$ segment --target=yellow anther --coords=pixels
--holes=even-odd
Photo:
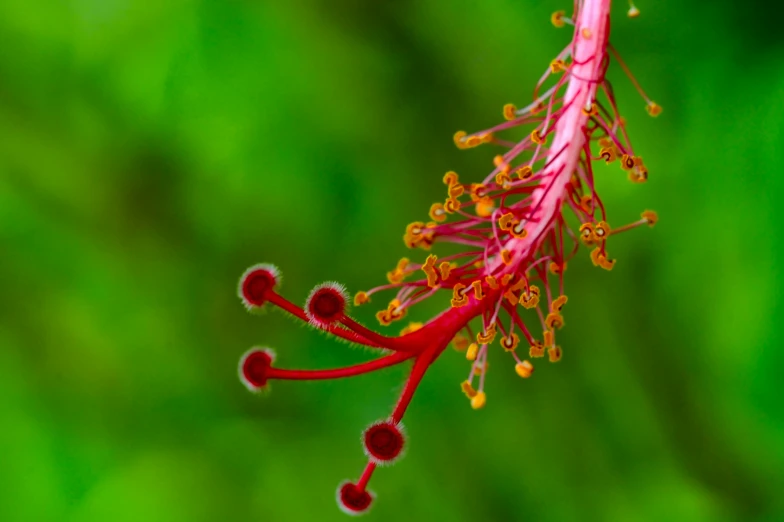
[[[481,375],[486,373],[489,369],[489,362],[485,360],[483,363],[478,364],[474,366],[473,370],[473,374],[476,375]]]
[[[661,114],[662,110],[663,110],[662,107],[655,102],[651,101],[649,101],[646,106],[646,110],[650,116],[655,117],[656,117]]]
[[[353,301],[355,306],[359,306],[367,303],[371,300],[367,293],[363,291],[360,291],[355,294],[354,299]]]
[[[512,236],[518,239],[522,239],[527,236],[527,232],[525,229],[523,223],[517,222],[509,231]]]
[[[651,210],[647,210],[641,213],[641,218],[645,220],[650,227],[652,227],[656,224],[658,220],[658,216],[656,212]]]
[[[389,326],[392,321],[391,314],[389,314],[387,310],[383,310],[376,313],[376,317],[379,322],[382,326]]]
[[[423,327],[423,323],[419,322],[411,322],[411,323],[402,329],[400,333],[401,336],[414,332],[422,328]]]
[[[439,264],[439,273],[441,277],[442,281],[448,279],[451,272],[452,267],[450,263],[445,261]]]
[[[478,391],[475,396],[471,398],[471,407],[476,410],[476,409],[480,409],[484,407],[486,403],[486,396],[484,391]]]
[[[502,337],[501,341],[501,345],[505,351],[509,352],[514,351],[517,347],[519,343],[519,336],[513,333],[511,335]]]
[[[528,290],[522,293],[520,297],[520,301],[524,308],[528,309],[532,309],[538,305],[540,296],[538,287],[531,285]]]
[[[528,378],[533,374],[534,368],[532,364],[527,360],[525,360],[515,365],[515,370],[518,376],[522,378]]]
[[[520,167],[515,171],[519,179],[524,180],[529,179],[533,174],[533,170],[530,166],[526,165]]]
[[[406,270],[409,264],[409,258],[401,258],[398,262],[397,266],[393,271],[387,272],[387,278],[390,283],[397,284],[403,281],[408,274]]]
[[[466,359],[470,361],[475,361],[478,353],[478,348],[479,350],[478,344],[474,343],[471,343],[468,347],[466,351]]]
[[[464,193],[465,189],[463,185],[457,184],[453,184],[455,185],[450,185],[448,189],[448,197],[451,198],[456,198],[460,196]]]
[[[495,166],[508,175],[511,170],[509,165],[504,159],[502,155],[496,155],[493,161]]]
[[[554,342],[554,337],[555,339],[554,332],[551,330],[545,330],[543,333],[543,346],[546,348],[553,346]]]
[[[564,19],[565,11],[560,10],[555,12],[551,16],[551,22],[556,28],[560,28],[564,27],[565,23]]]
[[[498,283],[495,277],[491,275],[486,275],[485,280],[489,287],[494,290],[498,289],[499,287]]]
[[[636,165],[634,160],[635,160],[634,156],[627,154],[623,154],[621,158],[621,162],[620,164],[621,168],[625,170],[629,170],[633,169]]]
[[[453,171],[448,171],[443,178],[443,183],[450,187],[459,183],[459,177],[457,173]]]
[[[413,237],[417,237],[421,235],[423,231],[424,226],[425,226],[424,222],[413,222],[406,226],[406,234],[410,235]]]
[[[467,148],[472,148],[477,146],[483,143],[483,138],[478,136],[472,135],[474,136],[469,136],[464,139]]]
[[[512,254],[509,250],[503,249],[501,252],[501,257],[504,264],[509,265],[512,263]]]
[[[602,256],[599,260],[599,266],[604,269],[608,271],[612,270],[614,266],[616,260],[614,259],[611,260],[606,258],[607,257]]]
[[[559,329],[564,326],[564,320],[561,314],[556,312],[552,312],[547,315],[545,319],[545,325],[549,330]]]
[[[474,296],[477,300],[481,300],[485,297],[483,293],[482,284],[480,280],[476,280],[471,283],[471,285],[474,291]]]
[[[517,107],[513,104],[509,103],[504,105],[503,110],[503,116],[507,121],[511,121],[517,118],[517,113],[516,115]]]
[[[505,293],[504,292],[504,297],[509,301],[512,306],[516,306],[519,301],[518,297],[513,293],[525,287],[526,283],[526,279],[522,276],[513,286],[509,287]],[[511,280],[512,274],[506,274],[502,279],[502,283],[506,286]]]
[[[610,226],[604,221],[600,221],[595,225],[594,230],[594,235],[596,239],[600,241],[606,239],[610,232]]]
[[[592,195],[586,194],[581,197],[580,202],[580,206],[583,211],[588,214],[592,215],[594,210],[593,205],[593,199]]]
[[[530,345],[529,352],[529,356],[533,358],[543,357],[545,352],[544,346],[541,341],[536,340]]]
[[[451,306],[456,308],[457,307],[462,307],[468,303],[468,297],[460,291],[465,290],[466,285],[457,282],[453,288],[453,296],[451,300]]]
[[[582,183],[579,177],[576,173],[573,173],[570,177],[570,183],[571,187],[575,190],[579,190],[581,188],[582,184]]]
[[[510,287],[510,290],[517,291],[525,289],[527,285],[527,281],[526,277],[521,275],[515,283],[515,284]],[[539,289],[534,286],[532,291],[538,295]]]
[[[590,117],[597,116],[598,114],[598,109],[596,104],[592,103],[590,108],[587,108],[587,110],[584,106],[581,110],[582,114]]]
[[[562,356],[562,349],[558,346],[551,346],[548,350],[549,361],[553,363],[560,361]]]
[[[506,231],[510,230],[516,222],[515,216],[510,212],[504,214],[499,218],[498,223],[500,229]]]
[[[634,18],[639,17],[640,13],[639,9],[635,6],[631,0],[629,2],[630,6],[629,10],[627,12],[627,16],[630,18]]]
[[[387,310],[389,314],[392,321],[396,321],[402,319],[407,314],[407,310],[405,308],[401,309],[401,302],[397,299],[393,299],[389,304]]]
[[[488,132],[480,135],[479,138],[482,144],[483,143],[489,143],[493,142],[494,138],[494,134],[492,132]]]
[[[492,199],[488,197],[484,197],[477,201],[475,207],[476,214],[480,217],[490,217],[495,209],[495,205]]]
[[[635,167],[642,167],[645,165],[641,156],[634,156],[633,158]]]
[[[453,139],[456,146],[460,149],[464,149],[468,148],[464,141],[467,134],[465,131],[459,131],[454,134]]]
[[[473,387],[470,381],[466,380],[461,383],[461,389],[463,392],[469,399],[475,397],[477,394],[477,392]]]
[[[438,275],[435,269],[435,265],[437,261],[437,256],[431,254],[427,257],[425,262],[421,267],[427,278],[427,283],[430,288],[434,288],[438,287]]]
[[[641,157],[631,157],[632,167],[624,170],[628,170],[628,176],[629,180],[635,183],[643,183],[647,181],[648,175],[648,170],[644,165],[643,161]],[[627,165],[629,164],[627,161]]]
[[[634,183],[643,183],[647,181],[648,177],[648,172],[647,168],[643,166],[639,166],[629,171],[628,175],[628,179]]]
[[[508,285],[514,276],[514,274],[512,273],[507,273],[502,276],[501,280],[501,284],[504,286]]]
[[[397,299],[393,299],[389,304],[386,310],[379,311],[376,315],[376,317],[382,326],[387,326],[393,322],[402,319],[406,314],[408,310],[400,309],[401,302]]]
[[[561,295],[552,301],[551,310],[554,312],[560,312],[568,300],[567,296]]]
[[[603,253],[601,248],[597,247],[590,253],[592,262],[595,266],[599,266],[607,271],[612,270],[616,260],[610,260],[607,258],[605,253]]]
[[[407,226],[406,231],[403,237],[406,245],[410,248],[421,247],[426,250],[429,249],[433,242],[433,229],[438,225],[432,221],[426,225],[422,222],[413,222]]]
[[[594,266],[598,266],[599,262],[599,256],[601,256],[602,255],[600,247],[597,247],[591,251],[590,256],[592,262]]]
[[[551,61],[550,66],[551,73],[556,74],[567,70],[567,66],[565,62],[561,59],[555,59]]]
[[[496,336],[496,329],[495,324],[493,324],[486,328],[485,332],[481,332],[477,333],[476,340],[477,338],[477,343],[482,344],[491,344]]]
[[[592,30],[588,27],[583,27],[581,31],[581,35],[586,39],[591,39],[593,35]]]
[[[540,145],[544,143],[545,141],[544,137],[541,136],[539,129],[535,129],[531,132],[530,137],[531,141],[536,144]]]
[[[456,351],[464,351],[469,347],[470,341],[464,334],[459,333],[452,339],[453,347]]]
[[[440,222],[445,221],[447,217],[444,209],[444,205],[440,202],[436,202],[431,205],[429,213],[429,217],[435,221]]]
[[[471,185],[470,192],[470,197],[473,202],[477,202],[486,197],[487,191],[487,187],[482,184],[476,183]]]
[[[597,241],[593,224],[589,222],[586,222],[581,225],[579,229],[580,235],[581,240],[587,245],[591,245]]]
[[[455,198],[448,198],[445,202],[444,207],[444,211],[450,214],[458,211],[461,207],[460,201]]]
[[[614,146],[608,146],[600,149],[600,157],[608,164],[616,160],[617,156],[616,150]]]
[[[556,275],[560,275],[565,271],[567,267],[567,263],[564,261],[560,264],[553,261],[554,262],[550,262],[549,266],[549,270],[552,274]]]
[[[478,260],[474,262],[473,265],[476,268],[481,268],[484,266],[484,262],[482,260]]]
[[[507,168],[506,171],[502,171],[497,174],[495,178],[496,184],[507,189],[511,180]]]

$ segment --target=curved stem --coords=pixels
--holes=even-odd
[[[357,488],[362,491],[364,491],[376,467],[375,463],[369,461],[364,470],[357,484]]]
[[[284,369],[273,367],[269,368],[268,378],[282,380],[317,380],[334,379],[359,375],[395,365],[400,363],[414,356],[413,355],[404,353],[396,353],[363,363],[351,366],[324,370],[300,370]]]
[[[382,347],[393,351],[406,352],[410,353],[421,351],[417,346],[409,346],[398,339],[390,338],[377,333],[362,325],[345,314],[339,321],[351,331],[369,340]]]
[[[434,347],[417,356],[411,372],[391,417],[394,423],[399,423],[411,401],[417,388],[429,367],[445,347]]]
[[[360,344],[364,346],[376,348],[385,348],[377,343],[368,339],[357,333],[339,327],[331,326],[326,328],[326,331],[338,337],[354,343]],[[306,322],[310,322],[304,310],[298,306],[289,301],[277,293],[272,292],[269,298],[269,302],[287,312],[293,316]]]

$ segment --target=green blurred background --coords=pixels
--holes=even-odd
[[[388,414],[404,378],[404,368],[338,382],[276,383],[269,397],[250,396],[235,376],[239,355],[254,343],[272,346],[287,367],[326,367],[364,360],[369,354],[337,344],[272,312],[258,317],[246,313],[235,296],[237,276],[255,261],[274,262],[284,271],[286,296],[300,303],[314,284],[336,278],[355,291],[379,284],[405,250],[400,237],[407,222],[425,218],[430,203],[443,197],[442,173],[455,168],[464,180],[480,180],[489,170],[493,149],[458,151],[450,139],[456,129],[482,129],[499,121],[503,103],[529,101],[534,82],[570,36],[549,24],[549,14],[571,3],[500,0],[298,0],[294,1],[184,0],[3,0],[0,5],[0,522],[96,521],[192,522],[346,520],[334,504],[337,482],[358,476],[364,462],[358,435],[367,424]],[[700,5],[640,0],[641,18],[626,19],[626,4],[615,4],[612,39],[645,88],[666,110],[654,120],[616,65],[609,70],[636,149],[651,170],[648,185],[631,185],[617,166],[596,171],[612,224],[630,222],[646,207],[660,211],[660,225],[613,238],[612,252],[619,260],[612,274],[591,267],[585,250],[567,271],[568,323],[563,333],[564,360],[557,365],[541,364],[531,381],[517,379],[508,360],[497,357],[488,377],[488,407],[473,412],[457,387],[469,369],[463,357],[450,350],[430,371],[405,418],[411,444],[405,460],[375,474],[373,520],[690,521],[784,521],[784,433],[781,265],[782,123],[784,119],[784,61],[779,16],[749,2]],[[433,302],[411,318],[425,319],[438,310]],[[357,310],[357,317],[373,325],[373,308]]]

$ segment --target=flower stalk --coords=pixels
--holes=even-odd
[[[530,378],[535,368],[531,360],[547,356],[552,363],[561,360],[563,350],[556,342],[557,332],[565,326],[563,309],[567,302],[563,274],[582,244],[591,248],[590,259],[595,266],[611,271],[615,264],[606,247],[610,236],[644,225],[653,226],[658,218],[653,211],[643,211],[639,220],[614,228],[610,227],[604,204],[597,191],[593,167],[597,162],[618,163],[634,184],[647,181],[647,168],[633,150],[605,73],[613,55],[643,96],[649,114],[656,117],[662,109],[646,96],[609,43],[610,0],[577,0],[572,18],[559,11],[550,18],[555,27],[573,26],[572,40],[552,61],[535,88],[532,103],[520,109],[510,103],[503,107],[504,122],[482,131],[455,133],[454,142],[462,150],[484,145],[498,148],[490,173],[479,183],[465,183],[451,170],[444,177],[446,200],[432,204],[428,220],[409,224],[402,239],[409,248],[429,250],[438,243],[456,243],[464,250],[442,258],[430,253],[421,264],[403,257],[387,275],[388,284],[354,294],[353,305],[366,305],[381,292],[396,291],[394,298],[375,315],[383,327],[404,319],[413,307],[441,291],[451,294],[450,306],[426,323],[409,323],[398,336],[384,336],[362,325],[349,315],[350,297],[343,286],[330,282],[315,287],[302,309],[276,292],[281,277],[273,265],[255,265],[242,274],[238,295],[249,310],[270,304],[345,341],[378,351],[379,358],[348,367],[318,370],[281,369],[274,365],[274,354],[267,348],[250,349],[241,360],[239,370],[242,382],[252,391],[264,390],[271,380],[306,380],[335,379],[368,373],[410,361],[411,370],[391,415],[369,426],[363,439],[368,462],[357,482],[342,482],[337,493],[339,507],[352,515],[366,512],[375,496],[366,487],[377,466],[396,462],[407,444],[400,423],[425,373],[451,343],[471,362],[468,377],[459,385],[475,410],[486,405],[485,383],[489,354],[499,346],[521,378]],[[636,17],[640,11],[630,3],[629,17]]]

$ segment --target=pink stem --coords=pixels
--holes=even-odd
[[[546,233],[546,229],[553,223],[553,217],[560,209],[567,192],[566,187],[577,166],[586,139],[584,130],[589,116],[582,111],[594,102],[597,86],[603,79],[604,74],[603,65],[609,31],[609,0],[585,0],[576,21],[569,82],[564,98],[564,106],[555,125],[553,142],[548,157],[545,177],[532,195],[532,206],[538,219],[528,231],[528,237],[521,239],[513,238],[507,241],[505,248],[513,253],[513,258],[522,258],[528,250],[537,247],[534,243]],[[487,266],[486,273],[492,273],[499,268],[506,272],[499,255]],[[553,151],[562,151],[563,153],[553,159]]]

